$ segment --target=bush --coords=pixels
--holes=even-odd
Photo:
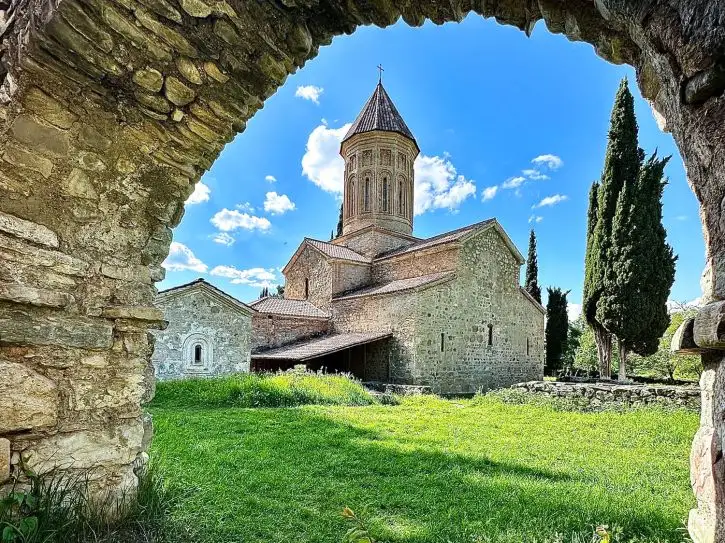
[[[346,374],[327,374],[295,370],[285,372],[256,374],[240,374],[224,377],[183,379],[158,383],[152,407],[186,408],[184,407],[225,408],[292,407],[311,404],[360,406],[377,403],[375,397],[366,390],[359,381]]]

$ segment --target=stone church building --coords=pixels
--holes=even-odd
[[[305,238],[282,271],[286,279],[284,297],[267,297],[249,303],[251,370],[277,370],[305,363],[309,368],[350,372],[365,381],[427,385],[439,393],[467,393],[543,378],[544,354],[544,310],[519,284],[520,268],[525,260],[497,221],[490,219],[426,239],[413,237],[414,161],[419,152],[418,144],[380,82],[341,143],[340,151],[345,162],[342,235],[330,242]]]

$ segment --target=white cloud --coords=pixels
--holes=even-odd
[[[675,216],[675,220],[680,221],[685,221],[689,218],[685,215],[677,215],[679,216]]]
[[[296,206],[289,198],[286,194],[279,195],[275,192],[267,192],[264,204],[264,210],[273,214],[284,214],[285,212],[294,210]]]
[[[578,319],[582,312],[582,304],[568,302],[567,311],[568,315],[568,319],[570,323]]]
[[[210,199],[210,187],[205,184],[200,180],[195,186],[193,193],[189,197],[186,201],[186,205],[191,205],[205,202]]]
[[[249,230],[266,230],[270,228],[271,224],[267,218],[254,216],[247,213],[242,213],[236,210],[231,210],[224,208],[213,216],[210,222],[220,230],[226,232],[233,231],[239,228]]]
[[[528,220],[529,223],[540,223],[544,218],[543,216],[531,215]]]
[[[222,277],[229,279],[232,284],[239,284],[248,285],[254,287],[272,287],[277,279],[273,268],[268,269],[260,268],[253,268],[244,270],[240,270],[233,266],[223,266],[217,266],[210,271],[210,275]]]
[[[295,93],[295,97],[297,97],[314,102],[315,104],[319,104],[319,97],[325,90],[321,87],[310,85],[304,86],[298,86]]]
[[[551,154],[544,154],[538,156],[531,160],[532,163],[538,166],[544,166],[552,170],[555,170],[559,168],[563,165],[563,160],[559,156]]]
[[[414,207],[414,214],[419,215],[429,210],[443,208],[455,210],[469,197],[475,195],[476,191],[475,182],[459,174],[447,155],[443,157],[435,156],[429,156],[420,154],[414,163],[415,182]]]
[[[272,183],[276,182],[278,180],[272,175],[266,175],[265,177],[265,181]]]
[[[484,202],[493,199],[496,195],[498,191],[498,186],[494,185],[494,186],[487,187],[483,189],[482,194],[482,199]]]
[[[536,169],[522,169],[522,174],[526,177],[531,180],[546,180],[550,178],[548,175],[542,173]]]
[[[512,177],[506,180],[502,185],[502,189],[511,189],[518,188],[526,181],[526,177],[518,176],[516,177]]]
[[[244,212],[250,213],[254,212],[255,208],[252,206],[250,202],[245,202],[243,203],[237,204],[236,203],[235,208]]]
[[[306,151],[302,159],[302,166],[303,174],[311,181],[325,191],[337,194],[343,194],[344,161],[339,154],[340,143],[352,124],[348,123],[337,129],[329,128],[324,124],[317,127],[310,133],[306,147]]]
[[[169,255],[162,264],[168,271],[195,271],[201,273],[205,273],[209,267],[197,258],[189,248],[183,244],[178,242],[172,242],[170,246]]]
[[[548,196],[544,198],[538,203],[532,206],[532,210],[533,209],[549,206],[553,206],[564,201],[568,199],[568,196],[559,194]]]
[[[212,241],[216,243],[221,244],[227,246],[232,246],[235,242],[235,238],[227,233],[223,232],[219,232],[211,236]]]

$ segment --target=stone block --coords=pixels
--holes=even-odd
[[[16,166],[40,173],[45,178],[50,177],[53,167],[52,161],[44,157],[12,144],[8,143],[5,147],[3,158],[7,162]]]
[[[178,58],[176,63],[179,70],[184,77],[190,82],[196,85],[201,85],[203,82],[201,75],[198,69],[195,64],[191,60],[183,56]]]
[[[188,104],[194,100],[196,93],[174,76],[170,76],[165,79],[164,88],[165,96],[174,104],[180,107]]]
[[[63,129],[67,129],[71,127],[73,123],[77,118],[75,114],[69,111],[59,102],[36,87],[31,87],[24,96],[23,102],[26,108],[57,127]]]
[[[135,83],[143,88],[152,92],[159,92],[163,85],[163,75],[159,71],[152,68],[140,69],[134,73],[132,78]]]
[[[211,15],[212,10],[210,6],[200,0],[181,0],[181,5],[185,12],[194,17],[199,18],[205,18]]]
[[[36,121],[29,115],[20,115],[15,120],[12,126],[12,133],[15,139],[23,143],[40,151],[47,152],[52,154],[64,156],[68,154],[69,146],[69,140],[67,132],[52,126],[48,126],[41,124]]]
[[[64,307],[73,303],[74,299],[70,294],[44,289],[31,287],[15,283],[0,283],[0,300],[4,300],[16,303],[49,307]]]
[[[13,344],[30,345],[54,345],[95,349],[107,349],[112,345],[112,336],[113,328],[111,323],[104,319],[96,319],[78,316],[70,316],[62,313],[52,312],[25,311],[20,309],[9,309],[0,314],[0,341]]]
[[[6,481],[10,478],[11,455],[10,446],[10,441],[4,438],[0,438],[0,485]]]
[[[6,433],[31,430],[44,427],[51,427],[56,424],[58,413],[58,392],[56,383],[22,364],[0,360],[0,416],[0,433]]]
[[[163,321],[164,315],[162,311],[154,307],[130,306],[114,306],[104,308],[102,314],[103,317],[113,319],[125,319],[151,321]]]
[[[55,248],[59,246],[58,236],[50,229],[42,225],[10,215],[6,213],[0,212],[0,230],[15,236],[31,242]]]

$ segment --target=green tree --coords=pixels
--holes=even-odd
[[[260,299],[266,297],[270,296],[268,287],[263,287],[261,290],[259,297]]]
[[[655,152],[643,165],[635,182],[626,180],[618,199],[612,231],[608,262],[609,274],[597,310],[597,316],[605,328],[617,337],[619,349],[619,380],[626,380],[626,363],[628,354],[633,351],[641,356],[654,355],[658,350],[661,337],[669,325],[669,317],[666,303],[674,280],[676,259],[671,248],[666,242],[666,232],[661,222],[662,214],[661,196],[665,184],[663,180],[664,168],[670,158],[658,159]]]
[[[643,152],[638,148],[637,135],[638,130],[634,110],[634,102],[625,77],[619,85],[611,115],[607,149],[600,183],[595,183],[590,192],[590,197],[585,264],[584,309],[586,320],[592,328],[597,346],[600,372],[603,377],[609,377],[611,369],[612,333],[604,326],[604,320],[616,307],[600,307],[600,301],[607,288],[616,282],[617,271],[609,256],[612,246],[612,231],[618,200],[626,181],[635,185],[643,158]]]
[[[529,240],[528,255],[526,269],[526,274],[525,289],[537,302],[541,304],[541,289],[538,283],[538,270],[537,249],[537,245],[535,233],[531,228]]]
[[[343,205],[341,204],[340,206],[338,224],[337,222],[337,227],[336,236],[334,237],[339,237],[343,235]]]
[[[567,296],[569,291],[565,292],[558,288],[547,288],[548,295],[545,336],[546,342],[546,353],[545,372],[550,375],[554,375],[563,368],[564,360],[564,356],[567,349],[568,331],[569,327],[567,309]]]
[[[277,285],[276,288],[277,291],[276,296],[279,297],[284,297],[285,287],[284,285]]]

